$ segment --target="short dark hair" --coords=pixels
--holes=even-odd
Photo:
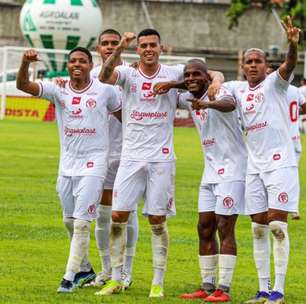
[[[117,30],[110,28],[105,30],[104,30],[99,34],[98,39],[98,43],[100,43],[101,37],[105,34],[112,34],[117,35],[121,40],[121,35]]]
[[[87,48],[81,47],[77,47],[73,49],[69,52],[68,57],[69,60],[70,58],[70,57],[73,53],[77,52],[81,52],[86,54],[88,58],[90,63],[94,62],[93,61],[92,59],[92,55],[91,53]]]
[[[160,42],[161,38],[160,35],[157,30],[149,28],[148,28],[146,29],[145,29],[139,32],[137,36],[137,42],[138,42],[140,37],[147,36],[155,35],[158,36]]]
[[[200,65],[203,71],[203,72],[207,73],[208,71],[207,65],[206,64],[203,60],[196,58],[194,59],[192,59],[188,60],[186,64],[184,69],[186,69],[186,67],[190,64],[196,64]]]

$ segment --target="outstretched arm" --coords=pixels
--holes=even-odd
[[[122,37],[122,38],[120,42],[116,48],[113,53],[106,61],[102,66],[102,68],[99,75],[99,80],[102,82],[110,84],[115,84],[117,80],[118,74],[118,73],[114,70],[117,64],[120,59],[121,54],[135,38],[136,37],[134,33],[129,32],[125,32]]]
[[[39,84],[31,81],[29,79],[29,66],[31,62],[39,61],[37,51],[33,49],[30,50],[27,50],[24,54],[22,60],[17,76],[16,85],[17,89],[21,90],[32,95],[37,96],[39,95],[40,89]]]
[[[236,106],[235,101],[231,98],[224,98],[220,100],[213,100],[205,101],[197,99],[193,98],[195,99],[189,99],[188,101],[192,102],[192,106],[193,110],[208,109],[212,109],[217,110],[221,112],[230,112],[234,110],[235,110]]]
[[[170,81],[166,82],[160,82],[155,84],[153,88],[153,91],[154,95],[160,95],[165,94],[171,89],[186,89],[184,82],[185,81]]]
[[[290,76],[292,73],[296,65],[297,61],[297,53],[298,55],[297,48],[299,37],[300,29],[296,27],[294,27],[292,23],[292,19],[288,16],[286,22],[282,22],[283,27],[286,31],[287,37],[289,44],[285,62],[280,66],[279,71],[280,74],[283,79],[288,80],[289,80]]]

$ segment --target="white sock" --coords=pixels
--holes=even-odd
[[[269,292],[270,282],[270,256],[271,252],[270,247],[270,239],[269,234],[270,230],[268,225],[264,225],[253,222],[252,221],[253,244],[253,255],[257,270],[259,282],[259,290],[262,291]]]
[[[138,238],[139,229],[138,220],[138,216],[136,211],[129,213],[129,215],[127,227],[127,242],[125,256],[124,268],[124,272],[130,275],[131,275],[132,271],[133,257],[135,256],[136,250],[136,246]]]
[[[237,257],[233,255],[221,254],[219,254],[219,287],[221,287],[224,291],[229,292],[229,291],[231,284],[234,270],[236,262]]]
[[[64,217],[63,220],[65,226],[68,233],[68,236],[71,242],[73,236],[74,226],[74,218],[68,218]],[[88,250],[81,263],[80,267],[80,271],[85,272],[86,272],[90,271],[92,267],[88,259]]]
[[[98,250],[100,258],[102,269],[104,272],[109,273],[111,272],[110,250],[109,248],[110,230],[110,226],[112,207],[110,206],[102,205],[100,203],[97,209],[97,215],[95,231],[96,243]]]
[[[275,284],[273,290],[284,294],[284,290],[285,280],[287,270],[289,255],[289,247],[288,224],[285,222],[277,221],[273,221],[269,224],[273,237],[273,252],[274,256],[275,274]]]
[[[127,222],[121,223],[112,222],[111,227],[110,239],[111,253],[112,280],[120,281],[121,277],[121,272],[124,260],[124,252],[126,247],[127,227]]]
[[[218,264],[218,255],[199,255],[199,264],[201,275],[203,286],[205,290],[205,284],[210,289],[209,291],[213,290],[215,288],[216,284],[217,262]]]
[[[153,262],[154,274],[152,284],[157,284],[163,286],[164,275],[166,268],[167,261],[167,257],[169,242],[169,238],[167,226],[166,222],[161,224],[151,225],[152,235],[152,242]]]
[[[73,281],[76,273],[80,272],[80,266],[82,261],[86,255],[88,251],[89,244],[90,228],[90,222],[78,219],[74,219],[74,231],[70,246],[70,252],[64,277],[66,280]]]

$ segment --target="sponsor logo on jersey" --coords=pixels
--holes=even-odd
[[[169,149],[167,148],[162,148],[162,153],[165,154],[169,154]]]
[[[86,165],[88,169],[89,168],[93,168],[94,166],[94,162],[92,161],[88,161]]]
[[[152,84],[153,83],[144,82],[142,85],[142,90],[151,90]]]
[[[81,101],[81,97],[73,97],[72,101],[72,105],[79,105]]]
[[[71,128],[65,127],[64,130],[64,134],[67,136],[80,135],[91,136],[96,134],[96,129],[94,128]]]
[[[284,204],[288,203],[288,194],[285,192],[281,192],[278,196],[278,200],[279,202]]]
[[[135,120],[142,120],[143,118],[160,119],[166,119],[168,116],[168,112],[140,112],[136,110],[134,110],[130,115],[131,118]]]
[[[78,116],[82,113],[82,109],[78,108],[77,110],[73,110],[71,113],[74,115],[72,116]]]
[[[228,208],[232,208],[234,204],[234,201],[232,197],[228,196],[224,198],[223,203],[224,207]]]
[[[92,98],[91,98],[87,100],[86,103],[86,107],[91,108],[95,108],[96,106],[96,100]]]
[[[246,128],[246,129],[248,132],[253,131],[260,130],[266,128],[268,125],[267,121],[263,122],[260,122],[253,125],[251,125],[247,127]]]
[[[254,95],[254,93],[250,93],[250,95],[249,93],[246,99],[247,102],[249,102],[253,100],[254,98],[255,93]]]
[[[246,110],[247,114],[253,113],[257,111],[254,110],[255,106],[252,102],[252,104],[250,104],[246,106]]]
[[[212,139],[204,139],[202,143],[205,147],[207,147],[211,146],[215,144],[215,138],[210,138]]]
[[[274,154],[273,156],[273,160],[280,160],[281,159],[281,155],[279,154]]]
[[[168,211],[169,210],[171,210],[173,205],[173,198],[171,198],[173,197],[169,198],[167,206]]]
[[[220,168],[218,171],[219,176],[220,175],[223,175],[225,170],[223,169],[225,168]]]
[[[94,215],[96,210],[96,204],[93,204],[88,207],[88,212],[90,215]]]

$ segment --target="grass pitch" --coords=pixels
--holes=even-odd
[[[62,223],[61,209],[55,190],[59,147],[56,125],[52,123],[35,123],[0,121],[0,286],[0,303],[40,303],[156,303],[160,300],[149,300],[148,295],[152,276],[151,247],[149,226],[146,220],[140,215],[140,232],[135,261],[132,287],[125,294],[102,298],[94,296],[95,288],[80,289],[69,295],[57,294],[56,290],[64,273],[69,247],[67,236]],[[179,128],[175,130],[175,143],[177,156],[176,193],[177,216],[169,221],[169,227],[171,240],[168,267],[165,284],[165,298],[162,303],[186,303],[178,298],[181,293],[198,288],[200,281],[197,254],[197,235],[196,231],[197,215],[197,193],[203,165],[199,141],[195,129]],[[306,275],[305,263],[306,241],[305,209],[306,201],[306,137],[302,136],[304,151],[300,166],[301,192],[301,209],[302,221],[289,221],[291,251],[286,286],[286,304],[301,304],[306,303],[305,281]],[[249,217],[240,217],[237,225],[238,257],[232,288],[232,303],[241,303],[257,291],[257,277],[252,255],[252,242]],[[94,239],[92,234],[90,253],[92,263],[98,272],[100,267]]]

